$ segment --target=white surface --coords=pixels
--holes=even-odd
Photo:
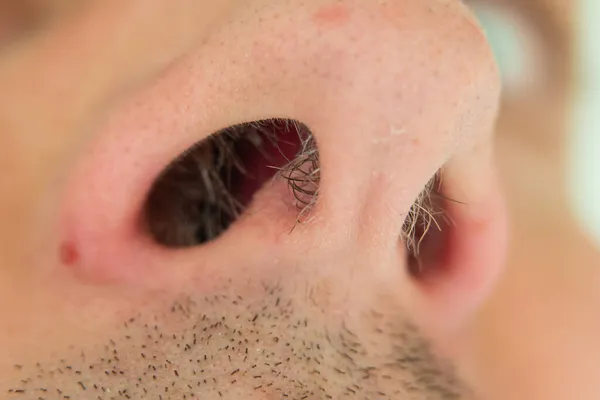
[[[573,123],[574,127],[573,141],[570,151],[570,191],[575,212],[582,226],[596,241],[600,246],[600,40],[600,23],[600,0],[580,0],[579,12],[580,22],[578,27],[580,36],[580,92]]]

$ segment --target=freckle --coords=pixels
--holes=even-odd
[[[70,241],[66,241],[61,244],[59,250],[59,255],[60,261],[64,264],[69,266],[74,264],[78,262],[80,258],[80,255],[76,245]]]
[[[313,19],[318,26],[322,27],[336,25],[334,26],[338,26],[347,22],[350,16],[350,11],[346,6],[342,5],[331,5],[322,7],[313,15]]]

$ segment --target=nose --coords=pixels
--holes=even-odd
[[[344,281],[349,274],[366,274],[396,282],[409,293],[417,293],[423,308],[435,308],[444,303],[462,311],[467,292],[477,299],[487,288],[496,268],[502,233],[499,217],[501,205],[493,176],[490,137],[499,92],[495,68],[484,38],[473,19],[459,2],[449,1],[295,1],[271,3],[248,2],[239,5],[226,21],[216,26],[196,51],[173,65],[158,81],[121,105],[99,131],[97,139],[79,163],[64,200],[59,247],[63,269],[95,284],[117,281],[135,285],[165,286],[192,279],[208,286],[214,280],[248,273],[283,277],[292,270],[308,272],[317,264]],[[145,202],[152,185],[167,165],[194,143],[227,126],[271,118],[287,118],[300,121],[310,129],[318,145],[320,177],[318,197],[305,223],[297,224],[298,211],[286,186],[268,184],[257,193],[249,209],[228,232],[206,245],[180,250],[166,249],[156,244],[140,227]],[[442,169],[444,197],[454,198],[459,202],[447,204],[453,232],[443,239],[443,257],[432,258],[432,273],[417,286],[409,279],[402,230],[413,203],[433,176]]]

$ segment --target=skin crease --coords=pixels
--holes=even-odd
[[[503,264],[505,216],[492,162],[491,135],[499,92],[497,73],[485,39],[465,7],[453,0],[380,2],[350,1],[224,2],[220,4],[181,1],[165,6],[158,2],[92,2],[7,51],[0,60],[1,126],[6,169],[18,178],[2,186],[0,317],[0,398],[117,398],[320,398],[471,399],[481,389],[477,382],[464,382],[460,373],[474,362],[465,343],[464,326],[489,292]],[[297,118],[311,127],[319,144],[323,173],[320,199],[311,221],[289,233],[296,214],[280,181],[267,185],[257,196],[247,214],[220,239],[195,249],[176,252],[158,247],[142,234],[137,216],[151,182],[170,160],[196,141],[225,126],[275,115]],[[447,196],[464,200],[470,207],[453,207],[452,251],[431,261],[431,273],[421,279],[410,276],[399,232],[407,211],[425,183],[443,166]],[[42,60],[46,73],[35,75]]]

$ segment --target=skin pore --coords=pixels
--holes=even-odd
[[[419,400],[487,398],[485,390],[469,378],[473,367],[463,328],[488,294],[503,264],[506,228],[503,201],[494,173],[491,136],[499,95],[497,73],[486,40],[466,8],[459,1],[301,1],[203,2],[179,0],[167,3],[134,0],[130,2],[88,2],[14,43],[0,59],[1,126],[9,133],[0,139],[8,170],[19,179],[1,188],[0,269],[0,399],[378,399]],[[262,185],[236,221],[211,241],[186,248],[164,247],[148,233],[144,210],[154,183],[169,165],[194,144],[227,127],[271,118],[295,119],[309,127],[319,148],[318,198],[303,223],[298,223],[298,197],[289,191],[289,176],[280,175]],[[416,226],[414,212],[435,175],[441,174],[440,192],[448,218],[443,233],[419,239],[419,269],[413,269],[406,232]]]

